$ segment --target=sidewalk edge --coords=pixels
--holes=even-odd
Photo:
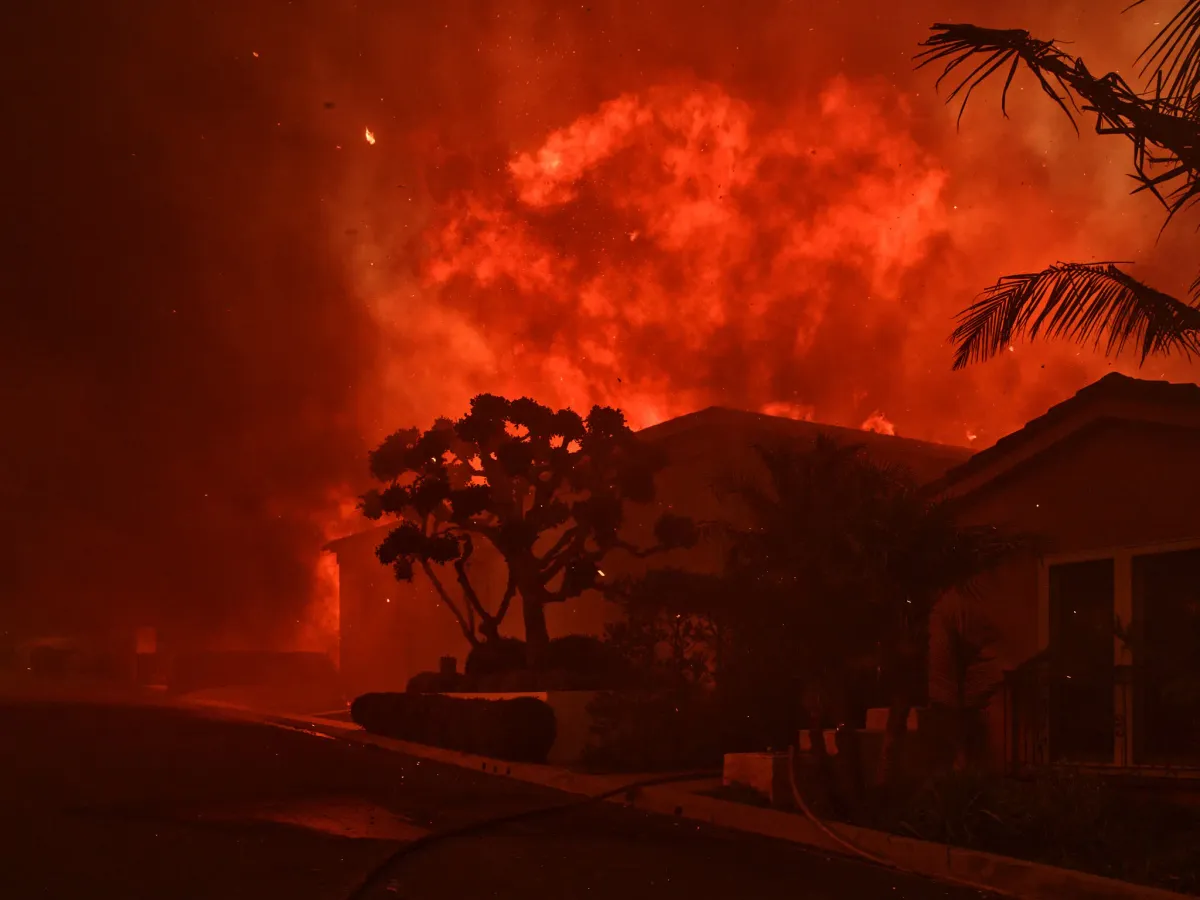
[[[1032,900],[1196,900],[1195,896],[986,852],[934,843],[841,823],[825,823],[835,834],[905,871],[937,880],[969,881],[997,893]],[[609,800],[647,812],[678,817],[809,846],[841,857],[847,852],[805,816],[715,798],[689,791],[686,786],[665,785],[634,789],[627,795]],[[576,772],[549,765],[511,762],[369,734],[353,723],[281,713],[263,713],[226,705],[214,708],[258,718],[336,730],[339,737],[430,760],[581,795],[601,794],[638,780],[638,775],[599,775]]]

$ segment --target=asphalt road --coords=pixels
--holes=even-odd
[[[521,900],[723,898],[838,900],[857,898],[976,898],[981,895],[814,852],[786,843],[650,815],[603,802],[485,829],[462,836],[411,844],[423,835],[575,799],[554,791],[389,752],[376,747],[270,726],[164,707],[4,700],[0,702],[0,805],[5,834],[0,839],[0,895],[16,898],[171,898],[343,900],[370,870],[403,845],[412,850],[396,861],[372,898],[383,900]]]

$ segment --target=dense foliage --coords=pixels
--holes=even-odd
[[[1115,784],[1108,780],[1071,773],[1047,774],[1032,780],[1008,779],[970,769],[945,771],[917,785],[897,804],[876,806],[872,815],[859,819],[859,823],[935,842],[957,845],[1189,893],[1200,893],[1200,875],[1196,848],[1200,838],[1200,816],[1194,808],[1183,807],[1163,798],[1161,786],[1149,792]]]
[[[606,690],[625,687],[630,683],[629,666],[612,645],[590,635],[566,635],[549,640],[540,668],[532,669],[527,666],[527,650],[525,642],[512,638],[501,638],[483,643],[473,649],[467,659],[464,673],[422,672],[410,679],[407,690],[417,692],[475,692],[494,693],[559,690]]]
[[[1016,74],[1022,66],[1033,75],[1041,89],[1077,128],[1072,110],[1094,115],[1098,134],[1123,136],[1131,145],[1135,191],[1145,191],[1159,200],[1170,218],[1200,201],[1200,0],[1187,0],[1138,58],[1148,82],[1143,89],[1132,88],[1118,72],[1095,75],[1080,57],[1069,54],[1061,42],[1036,38],[1026,30],[985,28],[966,23],[936,24],[918,56],[921,66],[938,63],[946,66],[937,84],[951,75],[958,79],[949,99],[962,98],[962,109],[976,88],[987,79],[1004,73],[1001,108]],[[1057,263],[1041,271],[1007,276],[987,290],[962,315],[952,338],[957,346],[955,368],[996,355],[1022,335],[1066,338],[1077,343],[1104,342],[1106,353],[1117,354],[1130,342],[1136,345],[1143,363],[1148,356],[1178,351],[1190,356],[1200,349],[1200,277],[1191,285],[1191,295],[1186,302],[1141,282],[1110,262]]]
[[[627,615],[609,637],[631,663],[652,696],[673,697],[673,708],[703,709],[727,751],[789,746],[800,728],[861,726],[866,706],[891,706],[890,742],[899,742],[912,704],[925,698],[930,620],[935,603],[948,591],[968,589],[973,580],[1030,546],[1030,540],[991,528],[958,526],[950,507],[921,491],[906,470],[872,461],[860,449],[822,438],[809,448],[761,448],[762,471],[729,484],[730,498],[745,504],[750,526],[725,530],[726,566],[721,574],[706,575],[667,569],[619,585],[616,594]],[[646,740],[668,740],[664,732],[647,729]]]
[[[469,413],[456,422],[441,418],[429,430],[409,429],[393,433],[369,456],[372,475],[386,486],[363,495],[361,506],[368,518],[397,521],[376,551],[400,580],[411,580],[417,567],[425,573],[472,645],[499,638],[499,628],[514,598],[520,598],[530,662],[539,662],[549,642],[545,606],[569,600],[598,585],[603,558],[617,548],[641,556],[694,541],[694,530],[686,519],[668,514],[659,519],[655,533],[659,544],[648,548],[632,546],[621,537],[627,502],[646,504],[654,499],[656,474],[666,462],[660,450],[636,437],[619,410],[596,406],[585,418],[570,409],[553,410],[527,398],[512,400],[485,393],[472,399]],[[478,541],[490,543],[507,566],[507,582],[502,596],[494,603],[484,602],[472,580],[470,564]],[[460,597],[452,597],[438,571],[452,568]]]

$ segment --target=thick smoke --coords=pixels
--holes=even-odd
[[[1174,290],[1188,281],[1185,223],[1154,243],[1162,214],[1148,198],[1127,196],[1127,146],[1074,131],[1028,79],[1018,79],[1005,121],[994,90],[978,93],[956,133],[955,112],[933,94],[934,71],[911,72],[911,56],[932,21],[969,20],[1073,40],[1094,69],[1124,71],[1155,30],[1152,4],[1120,17],[1121,3],[994,3],[590,2],[578,5],[476,0],[427,4],[368,2],[116,3],[41,8],[7,67],[16,90],[7,168],[16,187],[10,326],[0,333],[9,437],[3,458],[5,584],[26,622],[164,620],[232,640],[310,640],[321,624],[329,579],[313,576],[322,540],[356,526],[349,498],[361,484],[364,448],[392,429],[461,411],[473,392],[528,393],[550,403],[622,405],[638,425],[716,403],[960,444],[985,445],[1109,369],[1137,370],[1064,345],[1021,346],[986,366],[950,373],[952,315],[997,276],[1065,259],[1133,259],[1140,274]],[[1142,375],[1194,379],[1193,368],[1155,364]]]
[[[262,7],[260,16],[233,13],[241,4],[115,2],[24,5],[35,21],[9,23],[22,38],[5,59],[8,208],[0,355],[4,365],[4,432],[0,471],[5,620],[0,630],[68,630],[96,625],[162,624],[165,637],[250,643],[280,639],[306,616],[319,546],[349,480],[359,477],[364,457],[356,403],[375,366],[375,331],[328,239],[328,205],[336,195],[339,162],[311,73],[316,44],[312,23]],[[270,58],[275,69],[268,77],[258,65]]]
[[[1126,194],[1127,147],[1116,139],[1080,138],[1033,84],[1018,82],[1004,121],[993,93],[977,96],[962,133],[933,91],[934,71],[912,73],[909,59],[930,22],[952,16],[1077,37],[1094,66],[1128,63],[1155,28],[1152,18],[1060,11],[1053,18],[1015,3],[1003,20],[982,5],[925,3],[870,16],[879,5],[764,4],[762,17],[738,16],[721,4],[629,18],[623,7],[598,4],[553,16],[501,16],[474,38],[493,78],[478,83],[481,104],[470,129],[455,114],[426,154],[425,183],[411,189],[424,214],[419,227],[368,192],[359,202],[372,228],[364,246],[393,255],[394,276],[363,280],[360,288],[398,348],[391,369],[400,407],[455,408],[480,387],[534,392],[550,402],[619,404],[641,425],[711,403],[747,407],[958,444],[989,443],[1113,366],[1074,346],[1014,347],[1009,357],[966,373],[950,374],[947,336],[955,313],[995,277],[1065,259],[1132,259],[1161,279],[1172,244],[1153,245],[1162,213],[1150,201]],[[540,50],[513,44],[501,23],[517,34],[541,33]]]

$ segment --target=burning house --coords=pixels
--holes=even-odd
[[[716,483],[726,474],[757,464],[755,445],[789,443],[803,447],[824,432],[839,441],[860,444],[876,459],[905,465],[923,480],[932,481],[971,456],[967,449],[928,443],[875,432],[827,426],[790,418],[715,407],[668,420],[639,432],[644,439],[661,444],[670,462],[658,478],[656,501],[647,508],[630,504],[626,538],[641,547],[653,544],[652,524],[662,512],[670,511],[700,520],[716,520],[726,514]],[[411,583],[398,583],[375,556],[375,548],[388,529],[385,525],[330,542],[326,548],[336,556],[339,573],[341,670],[350,690],[402,689],[412,674],[436,669],[441,656],[465,657],[469,647],[451,613],[442,607],[432,584],[418,571]],[[552,605],[547,611],[550,634],[599,634],[616,611],[595,591],[569,602]],[[472,561],[472,580],[483,596],[499,597],[503,593],[506,573],[501,560],[480,547]],[[691,550],[677,550],[654,558],[654,565],[672,565],[702,571],[721,565],[717,549],[702,545]],[[631,573],[647,563],[617,552],[605,564],[607,577]],[[521,634],[520,610],[515,607],[504,624],[506,634]]]
[[[986,752],[993,766],[1015,768],[1062,763],[1145,769],[1196,763],[1200,737],[1200,704],[1171,686],[1186,678],[1200,618],[1200,528],[1194,505],[1200,493],[1200,386],[1143,381],[1114,374],[1099,380],[982,452],[725,408],[709,408],[649,427],[640,434],[665,448],[670,464],[659,476],[656,502],[630,522],[630,540],[646,542],[656,515],[669,509],[701,520],[721,517],[724,503],[714,485],[721,475],[755,463],[754,445],[782,441],[804,446],[821,433],[861,446],[876,459],[905,465],[933,491],[959,501],[963,523],[994,524],[1038,535],[1044,552],[1015,560],[980,583],[970,613],[989,632],[988,665],[995,690],[987,707]],[[411,584],[399,584],[373,554],[387,528],[376,528],[330,542],[339,570],[342,673],[350,690],[401,689],[414,673],[436,669],[442,656],[464,657],[469,648],[452,617],[419,573]],[[551,634],[600,633],[617,611],[594,592],[547,610]],[[703,570],[719,565],[719,552],[703,546],[657,558],[654,563]],[[503,592],[504,572],[500,561],[480,553],[475,580],[495,597]],[[610,575],[633,573],[636,560],[606,562]],[[930,697],[935,700],[947,689],[931,671]],[[521,634],[518,608],[505,631]]]

